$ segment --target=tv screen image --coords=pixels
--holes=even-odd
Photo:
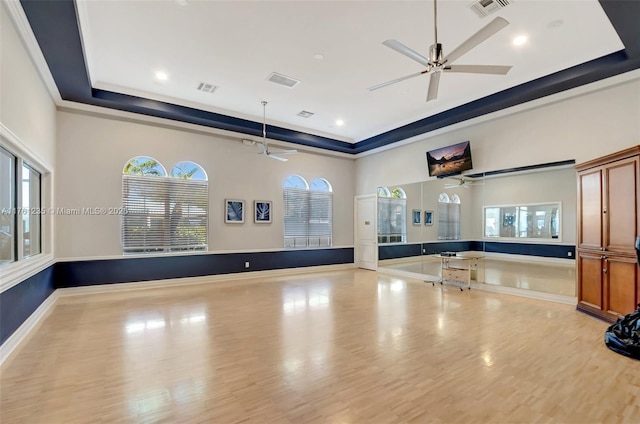
[[[430,151],[426,153],[428,166],[429,176],[445,176],[459,174],[463,171],[472,169],[472,161],[470,145],[470,141],[466,141],[457,144]]]

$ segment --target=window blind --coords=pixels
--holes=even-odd
[[[173,251],[206,250],[208,235],[208,181],[133,175],[123,175],[122,185],[123,197],[122,238],[123,250],[128,253]]]
[[[285,188],[284,193],[284,237],[285,247],[323,247],[332,245],[332,201],[333,197],[331,192],[327,192],[301,189]]]
[[[438,240],[460,240],[460,224],[461,208],[459,203],[446,203],[438,202]]]
[[[406,199],[402,198],[394,198],[378,197],[378,238],[380,243],[393,243],[406,241]]]

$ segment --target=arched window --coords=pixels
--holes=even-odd
[[[284,246],[290,248],[319,247],[328,247],[332,245],[332,187],[326,179],[318,178],[309,185],[303,177],[296,175],[291,175],[285,179],[283,185],[284,207]]]
[[[291,175],[285,179],[283,186],[285,188],[297,189],[301,189],[305,190],[309,188],[309,186],[304,178],[301,177],[297,175]]]
[[[165,177],[167,174],[165,169],[159,162],[152,158],[145,156],[139,156],[131,159],[126,163],[123,170],[123,174],[130,175]]]
[[[377,192],[377,196],[380,197],[391,197],[391,194],[388,188],[383,186],[382,187],[378,187]]]
[[[195,163],[190,161],[182,161],[175,165],[172,169],[170,173],[170,177],[174,178],[207,181],[208,179],[207,175],[202,167]]]
[[[397,243],[406,243],[407,238],[406,235],[406,192],[400,187],[395,187],[390,189],[386,187],[379,187],[377,191],[378,195],[377,210],[378,208],[378,242],[382,244]]]
[[[443,240],[460,240],[461,200],[457,193],[450,196],[445,193],[440,193],[438,200],[438,239]]]
[[[124,253],[151,253],[207,250],[208,242],[208,183],[206,173],[198,164],[186,161],[180,162],[167,174],[164,167],[154,159],[146,156],[132,158],[123,168],[122,183],[123,203],[122,214],[122,243]]]
[[[322,178],[318,178],[314,180],[310,186],[310,190],[315,191],[331,192],[333,190],[328,182],[328,181]]]

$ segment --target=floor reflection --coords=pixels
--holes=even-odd
[[[488,284],[572,297],[576,297],[576,288],[575,265],[571,264],[564,264],[508,261],[490,258],[486,258],[479,262],[478,276],[477,281]],[[422,258],[407,258],[399,260],[388,260],[380,261],[379,267],[405,273],[424,275],[427,280],[440,278],[440,264],[439,260],[429,257]]]

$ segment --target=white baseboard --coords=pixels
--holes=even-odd
[[[0,365],[2,365],[17,349],[28,337],[31,333],[34,330],[40,325],[53,309],[59,296],[57,290],[56,290],[43,302],[40,305],[23,323],[0,347]]]

